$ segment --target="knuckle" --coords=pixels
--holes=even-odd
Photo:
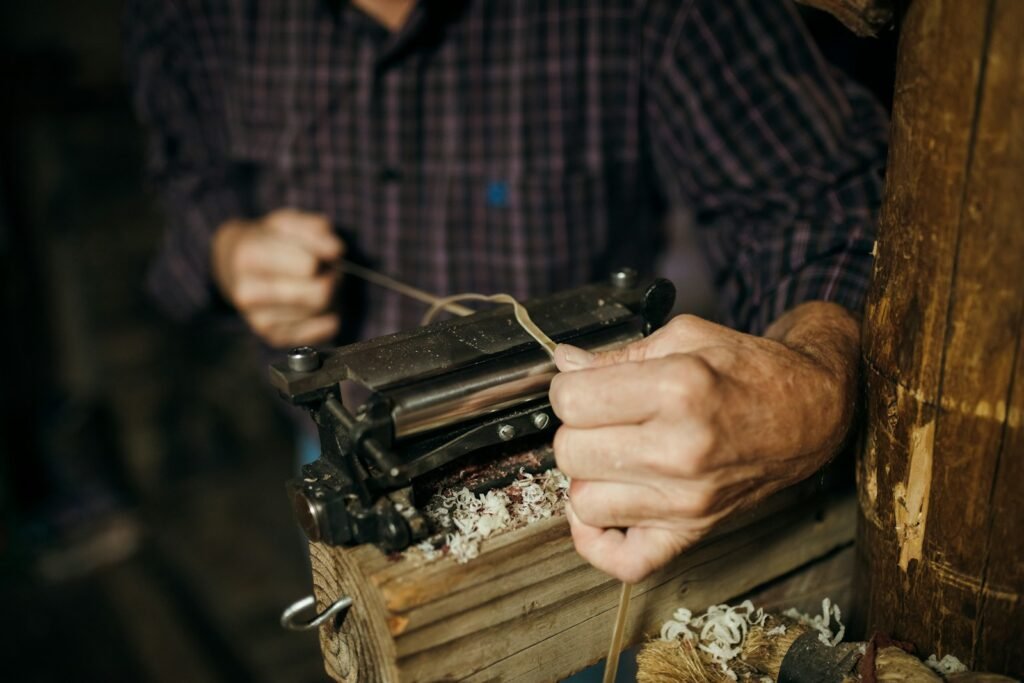
[[[708,514],[713,507],[714,497],[712,492],[704,488],[688,492],[684,495],[679,496],[676,500],[675,511],[678,516],[685,518],[699,518]]]
[[[690,446],[688,450],[692,462],[697,466],[698,472],[703,471],[708,463],[717,446],[718,436],[716,430],[707,424],[702,423],[692,427],[690,435]]]
[[[662,374],[659,379],[658,392],[662,399],[672,406],[687,406],[698,400],[704,399],[714,388],[716,378],[713,370],[704,360],[689,354],[680,354],[668,359],[669,371]]]
[[[684,335],[689,333],[696,325],[700,318],[691,314],[680,314],[671,319],[665,326],[673,335]]]

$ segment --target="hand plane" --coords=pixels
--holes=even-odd
[[[321,456],[287,484],[297,518],[310,540],[336,545],[376,544],[386,552],[400,550],[430,534],[414,484],[447,466],[470,462],[487,454],[549,440],[558,425],[546,395],[556,368],[544,350],[518,326],[509,304],[331,350],[293,349],[285,361],[271,365],[271,382],[286,400],[307,410],[319,431]],[[674,303],[675,287],[664,278],[638,283],[636,273],[625,268],[612,274],[609,280],[525,302],[532,320],[556,342],[566,342],[592,351],[613,348],[645,336],[664,322]],[[346,405],[347,388],[359,389],[366,398],[357,405]]]

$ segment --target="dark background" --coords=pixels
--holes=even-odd
[[[122,74],[119,35],[120,2],[113,0],[0,3],[0,287],[0,396],[0,602],[5,623],[0,631],[0,678],[13,681],[228,680],[310,681],[323,679],[315,635],[286,633],[276,624],[281,608],[310,590],[301,536],[291,520],[282,485],[294,469],[294,445],[250,342],[232,331],[204,325],[175,325],[161,318],[140,289],[145,267],[159,240],[161,220],[144,180],[142,143]],[[891,96],[894,32],[878,40],[856,39],[823,14],[806,11],[813,32],[829,58],[872,87],[887,105]],[[695,259],[683,242],[681,264]]]

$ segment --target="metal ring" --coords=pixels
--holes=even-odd
[[[340,626],[353,602],[352,598],[347,596],[338,599],[319,615],[315,614],[316,599],[312,594],[301,599],[284,609],[279,622],[284,629],[295,631],[305,631],[314,630],[331,619],[337,617],[336,626]],[[300,615],[311,610],[315,613],[311,619],[304,621],[300,620]]]

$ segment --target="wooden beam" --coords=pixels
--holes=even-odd
[[[1009,0],[946,2],[915,0],[902,21],[887,192],[882,212],[874,280],[868,303],[864,349],[868,397],[868,431],[858,474],[862,519],[858,541],[860,560],[859,584],[866,599],[869,626],[916,644],[921,653],[954,654],[972,668],[1024,676],[1024,548],[1020,534],[1024,524],[1021,484],[1024,479],[1024,73],[1024,2]]]
[[[802,4],[816,8],[827,12],[835,17],[849,29],[856,34],[862,36],[875,36],[882,30],[893,24],[894,17],[893,0],[796,0]]]
[[[324,625],[320,635],[327,673],[336,680],[349,682],[558,680],[597,661],[606,654],[620,584],[589,566],[575,553],[564,517],[558,516],[485,541],[479,557],[461,566],[448,557],[431,562],[409,559],[391,560],[370,545],[347,550],[311,544],[315,592],[321,609],[341,595],[353,595],[355,602],[341,629]],[[811,494],[806,485],[777,496],[756,511],[723,526],[713,536],[635,588],[626,632],[629,643],[655,633],[678,605],[696,610],[732,598],[850,542],[854,533],[855,502],[852,494]]]

